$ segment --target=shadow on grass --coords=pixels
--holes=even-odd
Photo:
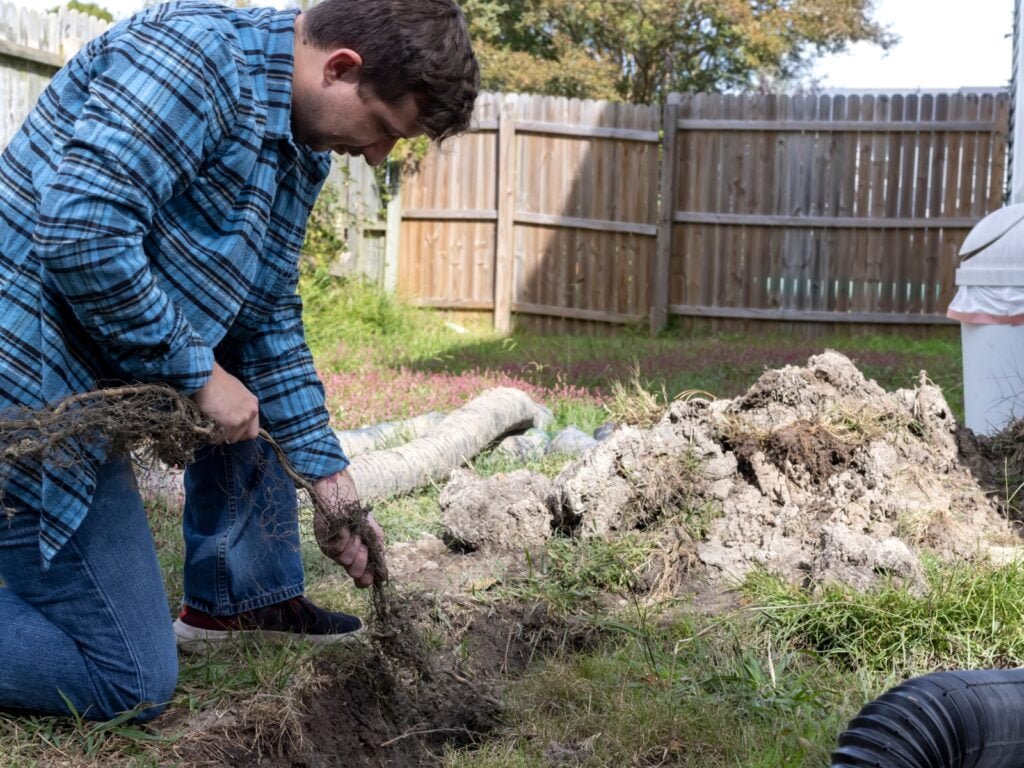
[[[651,391],[666,391],[671,397],[688,390],[704,390],[718,397],[735,397],[748,389],[763,371],[789,365],[804,365],[810,356],[832,348],[849,356],[862,372],[888,390],[915,385],[921,370],[927,371],[930,379],[942,388],[955,413],[963,416],[960,338],[943,328],[928,338],[908,338],[898,332],[851,337],[836,336],[813,339],[770,333],[754,335],[714,335],[684,336],[678,329],[653,338],[639,332],[625,332],[609,337],[553,336],[518,334],[505,338],[455,337],[443,351],[427,356],[408,356],[390,360],[390,366],[428,374],[459,375],[471,372],[496,374],[547,389],[579,388],[599,397],[607,395],[613,383],[628,381],[636,369]]]

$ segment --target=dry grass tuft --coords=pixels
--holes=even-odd
[[[650,428],[660,420],[665,413],[669,399],[663,385],[660,394],[652,393],[650,383],[642,380],[639,365],[634,364],[629,382],[624,383],[618,380],[612,383],[609,401],[604,407],[610,419],[615,423],[635,426],[643,428]]]

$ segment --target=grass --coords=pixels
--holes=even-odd
[[[500,337],[485,320],[461,321],[468,333],[450,331],[442,314],[403,305],[362,283],[319,283],[313,296],[306,295],[306,315],[336,428],[350,428],[437,410],[449,410],[491,386],[509,385],[520,387],[555,410],[556,428],[572,424],[590,430],[617,414],[616,400],[635,408],[641,391],[657,404],[695,390],[731,398],[745,391],[765,369],[805,364],[808,357],[831,348],[849,355],[863,372],[887,390],[916,385],[921,369],[943,390],[955,414],[963,418],[960,337],[949,329],[937,329],[933,337],[907,338],[896,329],[887,334],[810,338],[770,331],[755,335],[692,335],[674,327],[655,338],[631,329],[612,337],[519,335]]]
[[[448,768],[659,765],[760,768],[823,765],[838,734],[863,703],[908,675],[945,667],[1019,663],[1024,645],[1024,570],[1019,566],[947,569],[929,564],[933,596],[926,599],[890,586],[865,595],[834,588],[812,597],[762,575],[747,580],[741,609],[711,616],[685,603],[642,604],[635,588],[657,556],[657,543],[639,533],[582,541],[555,538],[529,565],[527,572],[472,597],[477,602],[511,599],[548,604],[553,613],[589,622],[602,637],[597,645],[536,662],[508,691],[505,724],[496,734],[471,748],[451,749],[442,759]],[[609,420],[648,423],[669,399],[695,389],[730,398],[746,390],[764,369],[799,363],[828,347],[844,352],[886,389],[913,385],[922,368],[944,389],[954,411],[962,414],[959,339],[944,331],[926,339],[905,339],[898,334],[810,339],[770,332],[757,335],[693,335],[674,328],[654,339],[634,330],[612,337],[499,336],[483,322],[459,321],[469,333],[451,331],[442,315],[409,307],[360,283],[339,283],[313,271],[302,280],[307,324],[336,427],[345,428],[453,408],[492,385],[518,385],[555,412],[551,432],[572,424],[589,431]],[[168,715],[148,727],[0,713],[0,766],[188,766],[176,757],[190,738],[193,719],[223,711],[247,712],[251,734],[271,752],[296,733],[299,693],[315,682],[316,662],[332,652],[300,644],[282,646],[249,645],[183,656],[180,683]],[[393,543],[441,533],[438,486],[378,504],[375,511]],[[305,513],[303,553],[310,596],[330,607],[366,614],[367,602],[316,549]],[[182,590],[180,512],[154,507],[150,515],[172,610],[177,610]],[[472,462],[482,476],[525,467],[553,476],[568,460],[552,456],[524,464],[485,454]],[[712,510],[680,510],[680,523],[698,536]]]
[[[553,764],[588,766],[677,766],[766,768],[824,765],[838,731],[859,704],[860,694],[851,696],[848,678],[813,658],[783,649],[771,649],[749,633],[751,624],[733,619],[712,624],[686,617],[656,626],[640,615],[592,652],[563,655],[543,662],[509,692],[511,718],[502,734],[475,750],[448,753],[445,764],[449,768],[497,768],[501,766],[545,766]]]
[[[927,594],[920,595],[903,586],[887,584],[863,594],[842,585],[828,585],[813,595],[763,573],[748,577],[742,593],[759,609],[761,626],[781,642],[796,643],[847,668],[889,672],[908,676],[946,668],[995,668],[1018,665],[1024,657],[1024,565],[1018,562],[999,566],[974,563],[945,564],[926,560]]]

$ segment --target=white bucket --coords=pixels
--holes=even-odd
[[[963,356],[965,424],[978,435],[993,435],[1012,421],[1024,417],[1024,327],[993,324],[977,324],[963,323],[961,327]]]

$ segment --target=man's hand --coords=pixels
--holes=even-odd
[[[314,517],[314,530],[318,544],[325,555],[344,567],[359,589],[373,586],[375,573],[368,566],[368,548],[363,539],[345,527],[332,532],[330,523],[318,511]],[[314,485],[314,490],[328,509],[344,512],[347,507],[359,504],[358,493],[348,472],[343,471],[318,481]],[[382,551],[384,544],[384,533],[371,514],[367,514],[367,521],[375,537],[378,549]]]
[[[258,399],[239,380],[214,363],[213,372],[208,382],[192,396],[202,413],[213,420],[219,429],[210,440],[215,443],[231,443],[257,438],[259,431]]]

